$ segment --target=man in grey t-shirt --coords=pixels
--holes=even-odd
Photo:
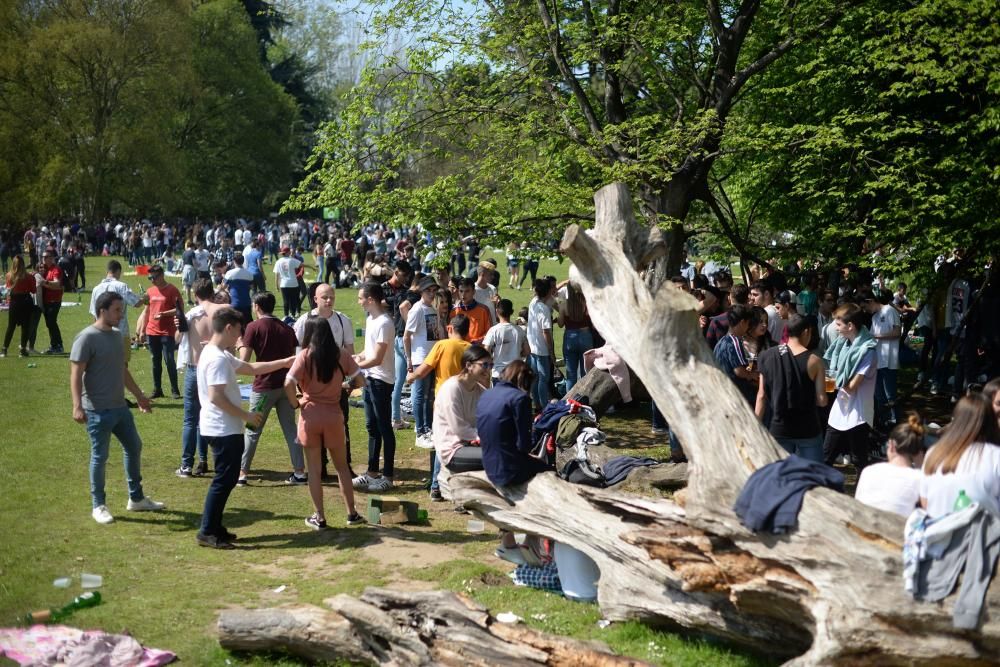
[[[125,386],[133,393],[142,412],[151,412],[151,404],[127,369],[121,335],[115,328],[120,322],[124,308],[122,296],[111,291],[99,296],[95,304],[96,322],[76,335],[70,354],[71,368],[70,381],[74,421],[86,425],[92,445],[90,471],[93,517],[98,523],[107,524],[114,520],[105,503],[105,470],[112,433],[119,439],[124,451],[124,464],[129,493],[128,511],[160,510],[165,506],[145,496],[141,484],[140,464],[142,444],[124,396]]]

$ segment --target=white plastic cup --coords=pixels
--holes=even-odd
[[[88,589],[101,587],[103,583],[103,579],[101,575],[85,573],[81,573],[81,584],[83,588]]]
[[[467,531],[471,533],[479,533],[485,531],[485,522],[481,520],[473,519],[469,519],[467,523]]]
[[[53,580],[53,586],[57,588],[68,588],[71,584],[73,580],[69,577],[63,577]]]

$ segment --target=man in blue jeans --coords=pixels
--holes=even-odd
[[[120,294],[105,291],[96,301],[96,322],[76,335],[70,354],[71,367],[70,382],[74,421],[86,425],[92,445],[90,471],[93,519],[101,524],[110,524],[115,520],[106,505],[105,474],[111,435],[116,436],[124,449],[124,463],[129,495],[127,509],[131,511],[160,510],[165,506],[145,496],[142,489],[140,468],[142,443],[124,396],[125,386],[135,396],[140,409],[146,413],[151,411],[151,403],[135,382],[126,365],[121,335],[116,329],[124,313],[124,302]]]
[[[242,315],[230,306],[222,306],[212,316],[212,336],[204,347],[197,368],[199,398],[201,406],[199,424],[201,435],[212,449],[215,463],[215,474],[206,496],[201,527],[195,539],[200,546],[221,549],[234,549],[232,542],[236,537],[222,526],[222,517],[228,497],[237,483],[244,446],[244,423],[259,430],[263,420],[261,413],[244,410],[236,374],[261,375],[291,366],[295,356],[267,362],[247,363],[233,356],[228,350],[234,346],[242,333]]]

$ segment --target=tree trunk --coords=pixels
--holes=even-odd
[[[221,611],[218,623],[219,643],[225,649],[249,651],[282,650],[310,660],[343,661],[366,664],[483,666],[502,665],[544,665],[558,667],[637,667],[648,663],[614,655],[605,644],[548,635],[521,625],[500,623],[478,604],[463,596],[448,592],[406,593],[368,587],[359,599],[341,595],[324,601],[333,611],[310,605],[290,605],[277,608],[253,610],[237,609]]]
[[[634,242],[643,236],[632,215],[631,199],[625,185],[613,184],[596,193],[596,225],[591,233],[573,225],[565,233],[562,249],[574,262],[570,275],[584,289],[592,321],[641,380],[683,443],[690,463],[688,487],[670,502],[565,484],[549,473],[500,495],[479,472],[451,476],[454,500],[508,529],[546,535],[587,553],[600,566],[599,603],[608,619],[635,618],[710,634],[773,655],[795,658],[794,664],[989,664],[1000,658],[1000,586],[993,585],[988,593],[983,626],[976,633],[954,630],[950,601],[940,604],[914,602],[902,587],[902,518],[862,505],[849,496],[820,488],[805,494],[797,532],[780,536],[752,533],[741,525],[731,508],[751,472],[785,456],[727,377],[719,370],[698,328],[695,299],[667,284],[652,294],[636,274],[636,261],[646,250]]]

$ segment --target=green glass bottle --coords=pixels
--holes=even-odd
[[[261,413],[265,410],[264,409],[267,399],[266,395],[261,394],[254,403],[254,404],[250,406],[250,412]],[[250,423],[245,424],[250,431],[256,431],[257,427]]]
[[[24,618],[25,624],[29,624],[60,622],[70,616],[78,610],[96,606],[101,603],[101,596],[99,592],[95,591],[90,591],[82,594],[63,607],[58,609],[50,609],[38,611],[28,614]]]
[[[967,507],[972,504],[972,500],[966,493],[964,489],[961,489],[957,497],[953,507],[953,511],[957,512]]]

